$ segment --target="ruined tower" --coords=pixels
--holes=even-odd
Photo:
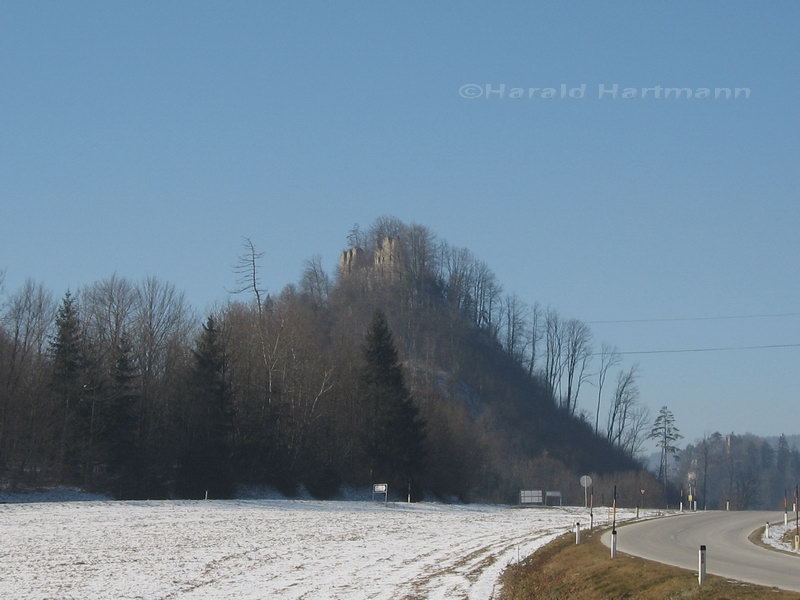
[[[356,270],[366,266],[365,252],[362,248],[354,247],[342,252],[339,261],[339,271],[342,276],[347,276],[352,274]]]

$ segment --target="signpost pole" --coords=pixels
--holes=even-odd
[[[616,484],[614,487],[613,502],[612,506],[613,510],[612,532],[611,551],[611,557],[612,559],[616,557],[617,536],[616,525],[616,507],[617,489]]]
[[[615,531],[616,529],[616,515],[617,493],[617,487],[615,484],[613,492],[613,503],[612,507],[613,511],[613,515],[612,530]]]

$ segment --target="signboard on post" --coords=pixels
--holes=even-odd
[[[520,504],[533,504],[542,505],[544,502],[544,492],[541,490],[520,490]]]
[[[553,505],[554,507],[556,498],[559,506],[562,506],[562,495],[560,491],[546,491],[545,496],[545,506]],[[552,498],[552,504],[550,503]]]
[[[587,475],[581,476],[579,481],[581,485],[584,489],[585,501],[585,507],[588,507],[588,489],[592,484],[592,480],[591,476]]]
[[[373,484],[373,502],[375,499],[375,494],[384,494],[384,502],[388,502],[388,483],[381,483],[379,484]]]

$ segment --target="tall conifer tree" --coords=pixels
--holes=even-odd
[[[366,426],[364,448],[373,479],[384,479],[402,489],[420,475],[424,460],[425,425],[419,415],[419,411],[406,387],[393,338],[383,313],[376,311],[366,337],[364,348],[364,365],[361,378],[361,392],[366,414]]]
[[[86,434],[86,410],[83,402],[84,388],[85,362],[82,345],[81,330],[77,307],[71,293],[67,292],[57,313],[56,320],[56,332],[50,343],[50,352],[53,360],[52,385],[60,417],[59,477],[62,482],[75,479],[80,471],[81,448]]]
[[[136,407],[140,395],[136,384],[137,376],[132,355],[132,348],[124,335],[116,350],[116,358],[111,376],[110,392],[104,403],[100,432],[101,453],[105,460],[108,474],[113,492],[119,498],[134,498],[138,496],[137,489],[142,478],[142,463],[143,457],[137,442],[138,417]]]
[[[190,423],[189,440],[183,456],[181,476],[181,490],[184,495],[199,497],[208,491],[209,497],[220,498],[230,497],[233,491],[233,482],[231,459],[232,445],[233,415],[227,370],[227,362],[224,347],[214,317],[209,316],[198,339],[193,355],[194,359],[189,378],[189,405]]]

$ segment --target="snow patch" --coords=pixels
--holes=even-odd
[[[762,532],[762,542],[765,544],[781,550],[790,551],[794,551],[791,543],[783,541],[784,535],[788,532],[794,532],[796,529],[795,525],[791,524],[787,527],[782,524],[777,524],[769,526],[769,538]]]

